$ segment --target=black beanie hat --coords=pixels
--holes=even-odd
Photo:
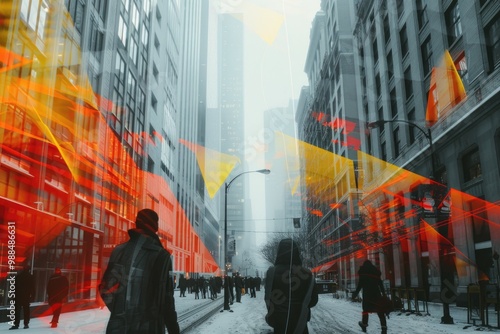
[[[159,218],[157,213],[154,210],[150,209],[143,209],[138,212],[136,219],[136,227],[142,229],[148,229],[153,231],[154,232],[158,231],[158,222]]]

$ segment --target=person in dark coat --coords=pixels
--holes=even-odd
[[[241,303],[241,298],[242,290],[244,287],[244,283],[242,277],[238,274],[240,273],[236,273],[236,278],[235,276],[234,282],[236,293],[236,302]]]
[[[186,297],[185,294],[187,286],[187,281],[184,276],[184,275],[181,274],[179,280],[179,284],[180,296],[178,297]]]
[[[311,271],[303,267],[300,255],[300,251],[297,243],[292,240],[287,238],[280,241],[276,258],[275,265],[269,268],[266,275],[265,294],[265,300],[267,309],[267,313],[265,319],[270,326],[274,328],[274,333],[285,334],[294,333],[308,334],[307,323],[311,318],[310,308],[315,306],[318,301],[318,294],[315,286],[315,282]]]
[[[248,277],[249,281],[250,292],[251,298],[256,298],[256,278],[252,277]]]
[[[20,273],[16,275],[15,280],[16,293],[15,298],[15,318],[13,326],[9,329],[18,329],[20,324],[21,316],[21,310],[23,310],[23,315],[24,329],[29,328],[30,316],[30,303],[33,299],[35,294],[35,283],[33,275],[30,272],[30,267],[26,265]]]
[[[228,285],[229,297],[229,304],[232,305],[234,301],[234,293],[233,288],[234,286],[233,277],[232,277],[228,275],[226,277]]]
[[[150,334],[165,333],[165,327],[169,334],[178,334],[180,330],[178,325],[173,292],[173,281],[169,274],[172,270],[171,254],[162,245],[156,233],[158,229],[158,216],[156,212],[150,209],[143,209],[138,212],[136,219],[136,228],[128,231],[130,238],[128,242],[119,245],[113,250],[106,270],[99,286],[99,291],[102,297],[111,313],[106,330],[107,334],[130,333],[146,333]]]
[[[358,322],[359,326],[361,327],[363,332],[366,332],[366,328],[368,324],[369,313],[377,313],[378,317],[379,317],[382,330],[382,334],[387,334],[387,324],[384,312],[379,311],[379,303],[382,296],[385,296],[385,292],[381,278],[381,271],[373,265],[369,260],[366,260],[360,268],[358,272],[359,280],[356,290],[352,293],[352,298],[355,299],[361,290],[363,290],[362,313],[362,321]]]
[[[51,327],[55,328],[57,327],[61,311],[62,311],[62,304],[66,299],[68,295],[69,291],[69,283],[68,279],[64,276],[62,274],[61,268],[56,267],[54,273],[50,278],[48,282],[46,290],[48,297],[48,303],[51,307],[53,313],[53,317],[51,321]]]

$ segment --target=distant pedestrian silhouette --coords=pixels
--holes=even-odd
[[[30,272],[30,267],[26,265],[23,269],[15,278],[16,295],[15,296],[15,318],[13,326],[9,329],[18,329],[20,324],[21,316],[21,310],[23,310],[23,320],[25,329],[29,328],[30,316],[30,302],[33,300],[35,292],[35,283],[33,275]]]
[[[50,278],[48,282],[47,287],[48,302],[51,307],[53,313],[53,317],[51,321],[51,327],[54,328],[58,326],[59,319],[62,309],[62,304],[66,299],[68,295],[69,291],[69,283],[68,279],[64,276],[62,274],[61,268],[56,267],[54,273]]]

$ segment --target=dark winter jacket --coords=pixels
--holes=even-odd
[[[47,290],[48,300],[49,306],[54,304],[63,302],[67,298],[69,291],[69,283],[68,279],[64,276],[60,274],[54,273],[50,278],[47,285]]]
[[[29,269],[25,269],[17,275],[15,279],[16,289],[16,293],[15,297],[16,303],[23,304],[28,304],[33,300],[35,292],[35,283],[33,275],[30,273]]]
[[[384,290],[383,284],[381,278],[381,274],[380,270],[375,267],[371,262],[367,260],[363,264],[360,268],[358,272],[359,277],[359,281],[356,289],[353,294],[353,298],[357,296],[362,289],[363,291],[363,299],[362,306],[364,312],[378,312],[378,308],[377,304],[379,303]]]
[[[298,246],[290,239],[284,239],[279,244],[277,257],[275,262],[275,266],[269,268],[266,275],[265,298],[267,309],[266,322],[275,329],[275,333],[307,333],[307,323],[310,319],[310,308],[316,305],[318,301],[318,296],[313,277],[311,271],[303,267],[300,257]]]
[[[107,328],[106,333],[165,333],[166,327],[169,334],[179,334],[179,328],[175,309],[173,293],[173,282],[169,275],[172,270],[171,256],[169,252],[163,248],[157,235],[151,232],[139,229],[133,229],[128,232],[130,237],[129,241],[116,247],[111,254],[110,260],[99,287],[100,293],[111,313]]]

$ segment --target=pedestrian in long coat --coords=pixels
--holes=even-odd
[[[21,317],[21,310],[23,311],[24,319],[23,318],[24,325],[24,329],[29,328],[30,316],[30,303],[33,299],[35,295],[35,283],[34,276],[30,272],[30,268],[27,264],[23,269],[15,278],[15,285],[16,289],[15,300],[15,318],[13,326],[9,329],[15,329],[19,328]]]
[[[354,300],[362,289],[362,304],[362,321],[358,322],[359,326],[361,327],[363,332],[366,332],[366,328],[368,324],[369,313],[377,313],[379,318],[382,330],[382,334],[387,334],[387,324],[384,312],[380,311],[381,296],[386,296],[381,278],[381,271],[373,265],[369,260],[366,260],[360,268],[358,272],[359,278],[358,284],[356,289],[353,293],[352,297]]]
[[[265,294],[265,298],[267,310],[266,321],[270,326],[274,328],[274,333],[285,334],[308,334],[307,322],[310,320],[311,314],[310,308],[315,306],[318,301],[318,296],[314,279],[310,270],[303,267],[298,244],[291,239],[282,239],[279,244],[275,265],[269,268],[266,275]]]
[[[69,282],[67,278],[63,276],[60,268],[55,268],[55,272],[50,278],[48,282],[46,290],[48,297],[48,303],[51,307],[53,313],[53,317],[51,321],[51,327],[53,328],[57,327],[62,309],[62,304],[66,299],[68,295],[69,291]]]
[[[143,333],[154,334],[165,333],[166,328],[169,334],[179,334],[180,330],[178,325],[173,292],[173,281],[170,275],[172,268],[171,254],[163,247],[157,234],[159,217],[156,212],[150,209],[144,209],[138,212],[136,219],[136,228],[128,231],[130,238],[126,243],[117,246],[112,253],[106,270],[103,276],[99,289],[101,295],[111,313],[106,330],[106,334],[136,334]]]

